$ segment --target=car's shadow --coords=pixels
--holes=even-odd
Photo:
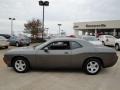
[[[55,72],[62,73],[80,73],[84,72],[80,69],[68,69],[64,68],[56,69],[47,69],[49,68],[45,69],[44,68],[40,69],[31,69],[30,72],[51,72],[55,73],[53,72],[57,73]]]
[[[52,73],[52,74],[55,74],[56,73],[64,74],[65,73],[67,74],[68,73],[68,74],[84,74],[86,75],[83,70],[80,69],[65,69],[65,68],[62,68],[62,69],[32,69],[26,73],[24,73],[24,74],[27,74],[27,73],[36,73],[37,72],[37,73]],[[110,69],[103,69],[98,73],[98,75],[106,75],[109,74],[111,71]],[[9,68],[10,72],[16,72],[13,70],[13,68]],[[23,74],[23,73],[22,73]]]
[[[61,69],[32,69],[28,72],[37,72],[50,73],[74,73],[81,74],[85,74],[85,72],[81,69],[69,69],[63,68]],[[102,75],[107,74],[108,74],[112,71],[109,69],[103,68],[105,69],[101,69],[101,70],[98,74]]]

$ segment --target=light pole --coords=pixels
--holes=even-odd
[[[50,28],[45,28],[46,30],[47,37],[48,35],[48,29]]]
[[[15,18],[9,18],[10,21],[11,19],[11,35],[14,35],[13,26],[13,20],[15,20]]]
[[[63,24],[58,24],[59,28],[59,36],[61,35],[60,32],[61,28],[60,28],[62,25]]]
[[[49,6],[49,2],[48,1],[44,1],[40,0],[39,3],[40,6],[43,6],[43,19],[42,23],[43,21],[42,30],[42,39],[43,39],[44,27],[44,12],[45,6]]]

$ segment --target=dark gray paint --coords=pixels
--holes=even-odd
[[[102,47],[95,46],[85,41],[77,39],[65,38],[61,38],[63,39],[54,39],[47,42],[35,48],[32,47],[30,48],[27,47],[25,48],[14,49],[7,52],[4,56],[4,60],[8,66],[11,66],[11,60],[15,57],[21,56],[26,58],[30,63],[30,66],[33,68],[64,68],[62,67],[69,68],[81,68],[83,64],[84,61],[89,58],[94,57],[99,58],[103,61],[104,65],[104,67],[108,67],[112,66],[116,63],[118,58],[116,54],[115,50],[112,49],[107,47],[101,46]],[[67,41],[65,40],[70,41],[75,41],[80,43],[83,47],[78,49],[68,50],[48,50],[48,52],[46,52],[43,50],[41,50],[43,47],[50,43],[54,41]]]

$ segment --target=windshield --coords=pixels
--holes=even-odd
[[[83,37],[84,40],[89,41],[98,41],[96,37]]]
[[[45,43],[40,43],[36,45],[32,46],[36,49],[39,49],[46,45],[47,45],[48,42],[43,42]]]

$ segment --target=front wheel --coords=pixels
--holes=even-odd
[[[16,47],[19,47],[19,43],[17,41],[16,43]]]
[[[84,63],[83,68],[84,72],[91,75],[95,75],[95,74],[99,73],[99,72],[101,69],[101,62],[99,60],[92,58],[90,59],[89,59]]]
[[[119,46],[117,43],[115,46],[116,51],[117,50],[118,51],[120,47]]]
[[[27,44],[27,46],[30,46],[30,44]]]
[[[105,47],[105,42],[103,41],[102,42],[102,43]]]
[[[13,63],[13,67],[16,72],[20,73],[24,73],[28,71],[30,67],[29,68],[29,64],[27,60],[23,58],[19,57],[15,59]]]

